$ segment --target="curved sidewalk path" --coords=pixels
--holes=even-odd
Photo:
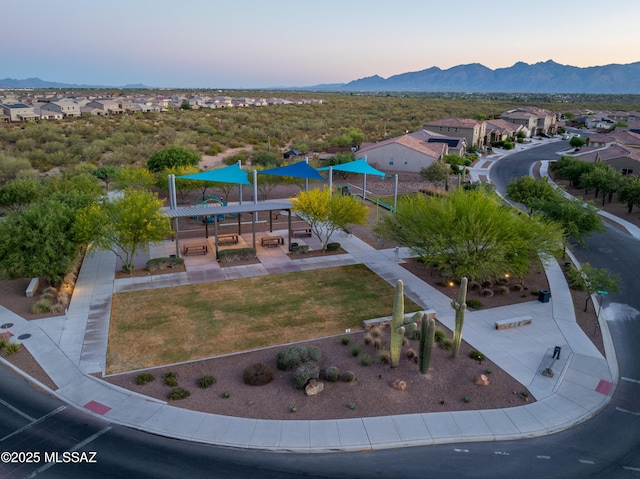
[[[112,293],[116,292],[307,269],[363,263],[393,285],[398,278],[404,281],[406,295],[426,309],[435,309],[439,320],[452,330],[454,317],[450,299],[401,267],[395,249],[376,250],[357,238],[340,236],[339,241],[348,254],[321,258],[303,258],[292,260],[285,254],[266,252],[261,264],[220,269],[212,260],[186,258],[188,272],[114,281],[115,257],[110,253],[98,253],[85,258],[68,312],[65,317],[28,321],[0,306],[0,324],[14,323],[10,330],[15,336],[31,334],[23,343],[57,386],[56,395],[65,401],[115,423],[161,435],[193,441],[242,448],[303,452],[356,451],[458,442],[504,440],[540,436],[563,430],[592,417],[608,402],[618,377],[615,356],[605,321],[601,326],[609,360],[605,360],[577,324],[569,290],[559,264],[546,265],[552,299],[547,303],[536,301],[487,310],[467,312],[463,338],[527,387],[537,401],[527,405],[504,409],[417,414],[338,420],[261,420],[231,417],[190,411],[109,384],[89,375],[104,372]],[[494,321],[522,316],[534,318],[531,325],[503,330],[495,330]],[[562,348],[559,360],[551,358],[555,345]],[[542,372],[551,366],[555,377],[542,376]],[[399,249],[399,258],[408,256],[408,250]],[[151,256],[166,255],[163,251],[153,250]],[[174,245],[159,246],[170,252]]]

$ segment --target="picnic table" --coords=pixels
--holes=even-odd
[[[206,255],[208,251],[208,245],[206,244],[192,244],[190,245],[186,245],[184,246],[183,255],[186,256],[194,255],[199,254]]]
[[[284,244],[284,237],[280,236],[266,236],[261,238],[261,245],[264,247],[276,247],[281,244]]]

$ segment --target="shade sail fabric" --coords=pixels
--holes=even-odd
[[[248,173],[241,169],[239,165],[235,164],[226,167],[207,171],[201,173],[179,176],[175,178],[202,181],[208,181],[226,183],[230,183],[247,185],[251,184],[248,179]]]
[[[265,170],[259,170],[258,174],[274,175],[310,179],[325,180],[325,178],[318,173],[315,168],[309,166],[304,160],[293,164]]]
[[[328,171],[331,167],[334,172],[335,171],[341,171],[351,173],[355,173],[371,175],[375,175],[385,177],[386,174],[374,168],[367,163],[366,159],[362,158],[351,162],[337,165],[330,167],[327,167],[318,168],[319,171]]]

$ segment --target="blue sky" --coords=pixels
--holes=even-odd
[[[445,69],[461,64],[480,63],[492,69],[512,66],[517,61],[534,63],[551,59],[559,63],[583,67],[640,61],[639,1],[621,0],[612,3],[541,0],[532,4],[495,3],[470,0],[448,1],[439,6],[425,0],[324,0],[316,2],[301,0],[24,0],[5,2],[0,12],[3,39],[0,49],[0,78],[38,77],[50,81],[121,86],[133,82],[158,87],[252,88],[340,83],[376,74],[385,77],[435,66]]]

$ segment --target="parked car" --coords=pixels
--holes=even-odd
[[[567,140],[571,137],[567,134],[565,134],[560,138],[563,140]]]

